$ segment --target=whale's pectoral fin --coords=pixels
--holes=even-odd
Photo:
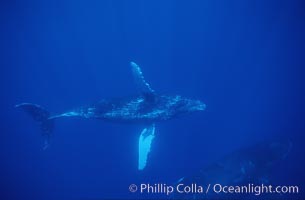
[[[155,136],[155,124],[151,124],[150,126],[142,130],[141,134],[139,138],[139,151],[138,166],[138,170],[142,170],[146,167],[148,155],[150,152],[151,148],[151,144]]]
[[[141,92],[141,93],[148,94],[154,94],[154,91],[150,86],[145,80],[142,72],[140,68],[136,63],[132,62],[130,62],[130,67],[131,65],[133,75],[136,83]]]

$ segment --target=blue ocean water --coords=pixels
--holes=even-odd
[[[190,176],[228,154],[261,142],[282,139],[293,143],[286,160],[273,167],[270,181],[276,185],[298,185],[301,193],[292,195],[275,195],[271,197],[299,199],[304,198],[305,180],[304,168],[305,98],[304,70],[305,58],[305,6],[302,0],[286,1],[210,1],[174,1],[107,0],[101,1],[1,1],[0,8],[1,45],[0,52],[1,75],[0,84],[1,89],[0,190],[1,199],[117,199],[168,198],[163,194],[151,196],[128,192],[129,184],[152,183],[174,184],[181,177]],[[50,147],[43,152],[39,125],[24,113],[14,108],[15,104],[26,102],[36,103],[45,107],[52,113],[58,113],[107,98],[127,96],[137,94],[129,66],[130,61],[137,62],[141,67],[146,79],[158,94],[177,94],[204,101],[207,106],[206,111],[156,124],[156,135],[146,170],[137,171],[138,137],[144,126],[140,124],[117,124],[97,120],[63,119],[57,121]]]

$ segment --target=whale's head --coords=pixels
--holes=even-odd
[[[179,109],[179,110],[183,112],[187,112],[204,111],[206,108],[206,104],[202,102],[199,100],[187,99],[183,99],[180,104]]]
[[[206,108],[206,104],[199,100],[197,100],[186,98],[180,96],[176,96],[169,99],[167,106],[172,111],[173,115],[179,115],[193,112],[200,111],[204,111]]]

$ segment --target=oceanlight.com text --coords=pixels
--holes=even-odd
[[[299,194],[299,186],[293,186],[277,185],[277,186],[261,184],[259,185],[251,184],[251,183],[244,185],[234,185],[212,184],[202,185],[194,183],[190,184],[186,184],[170,185],[159,183],[155,184],[145,183],[137,185],[133,184],[129,185],[129,191],[133,193],[138,192],[142,194],[161,194],[170,195],[175,193],[186,194],[207,194],[211,193],[218,194],[252,194],[257,196],[263,194]]]

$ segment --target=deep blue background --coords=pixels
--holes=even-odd
[[[1,68],[0,83],[1,90],[0,183],[1,199],[59,199],[82,198],[132,198],[136,196],[128,192],[128,184],[144,182],[162,182],[171,183],[183,176],[191,174],[231,151],[271,138],[286,137],[293,141],[293,150],[277,176],[280,183],[304,186],[305,81],[304,77],[305,55],[305,7],[303,1],[247,1],[201,0],[179,1],[173,0],[161,1],[124,0],[82,1],[67,0],[59,1],[7,1],[1,1],[0,10],[0,64]],[[207,104],[207,111],[158,124],[148,167],[144,172],[137,172],[137,140],[143,126],[138,125],[115,124],[94,120],[64,119],[57,122],[51,147],[43,152],[39,128],[31,118],[14,108],[15,104],[23,102],[37,103],[56,113],[105,98],[136,94],[129,66],[129,61],[135,61],[141,66],[147,80],[158,93],[180,94],[189,97],[200,99]]]

